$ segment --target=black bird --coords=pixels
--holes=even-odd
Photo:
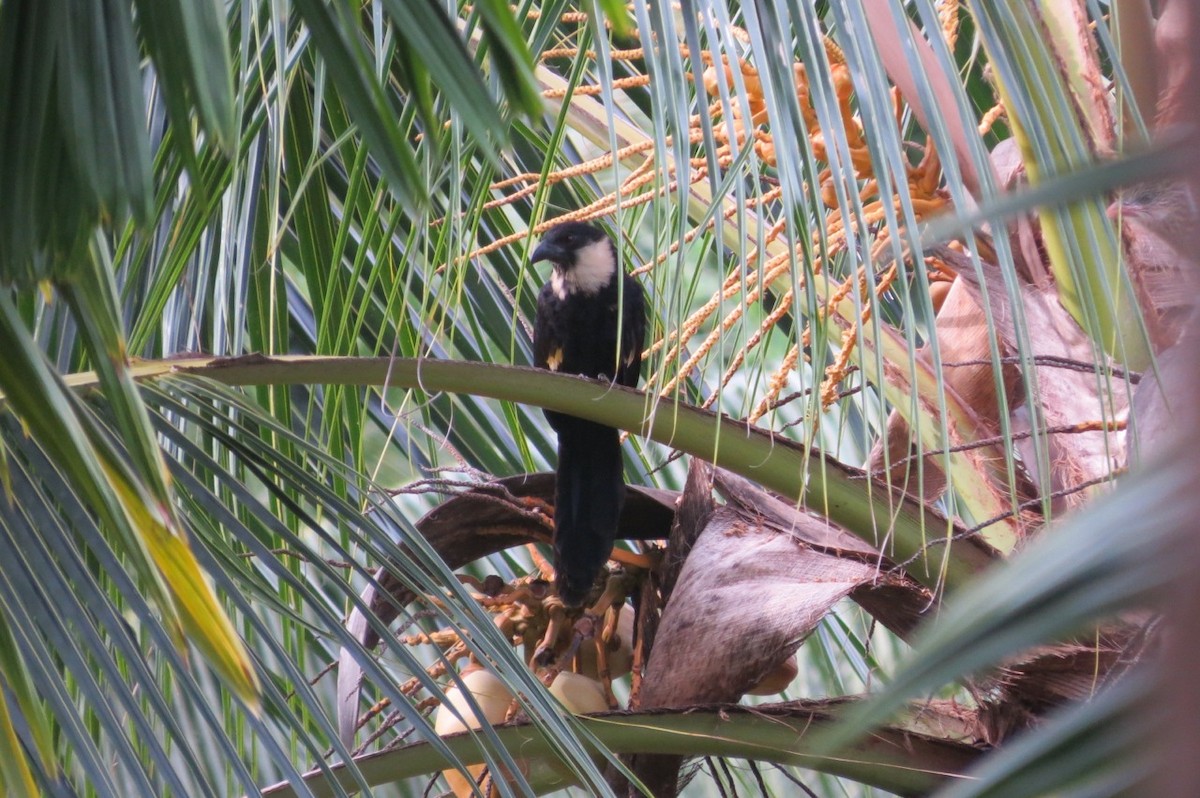
[[[645,298],[639,282],[620,271],[615,246],[602,230],[584,223],[568,222],[550,229],[532,254],[531,262],[550,261],[554,267],[550,280],[539,293],[534,338],[535,366],[553,371],[605,379],[630,388],[638,383],[645,332]],[[567,606],[581,605],[611,553],[625,494],[622,459],[617,429],[549,410],[544,415],[559,437],[555,508],[554,560],[557,592]]]

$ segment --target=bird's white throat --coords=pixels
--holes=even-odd
[[[595,294],[608,285],[618,267],[610,243],[607,239],[600,239],[580,249],[577,254],[575,264],[572,268],[564,270],[556,266],[551,277],[552,290],[561,299],[565,299],[568,293]]]

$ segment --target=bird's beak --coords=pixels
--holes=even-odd
[[[560,247],[550,242],[542,241],[534,250],[531,256],[530,262],[535,263],[541,261],[549,261],[555,264],[561,264],[566,263],[569,259],[568,254]]]

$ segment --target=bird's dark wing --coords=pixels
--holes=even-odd
[[[629,387],[636,387],[640,377],[642,353],[644,349],[646,318],[644,291],[637,280],[626,274],[623,285],[623,307],[620,342],[621,351],[617,379],[619,384]]]
[[[538,301],[533,343],[534,355],[534,367],[558,371],[563,359],[563,332],[560,328],[561,324],[561,314],[554,311],[562,303],[555,295],[549,283],[541,289]]]

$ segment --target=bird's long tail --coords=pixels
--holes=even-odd
[[[568,417],[560,425],[555,510],[554,561],[558,594],[567,606],[577,606],[582,603],[611,553],[625,494],[619,434],[616,429]]]

